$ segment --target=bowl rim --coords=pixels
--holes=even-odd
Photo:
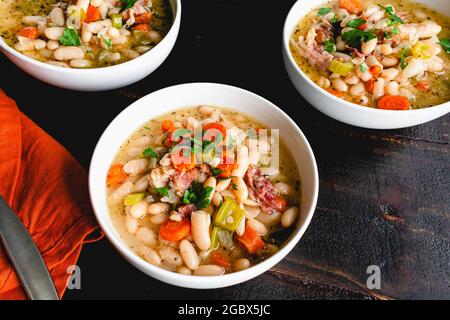
[[[128,106],[115,117],[106,128],[99,139],[92,156],[89,169],[89,194],[95,217],[106,236],[116,249],[133,265],[142,271],[147,270],[152,273],[152,277],[167,283],[178,286],[197,289],[226,287],[249,280],[267,271],[289,254],[303,236],[311,221],[317,205],[319,190],[319,177],[316,159],[308,140],[297,125],[283,110],[268,100],[250,91],[234,86],[224,84],[207,82],[194,82],[174,85],[157,90],[142,97]],[[117,236],[113,232],[114,225],[110,228],[106,224],[109,212],[100,212],[100,203],[105,199],[95,199],[93,189],[101,182],[94,180],[92,172],[101,157],[101,150],[109,131],[116,122],[134,108],[141,104],[141,100],[150,99],[151,95],[158,95],[164,92],[175,90],[180,87],[191,87],[203,90],[208,87],[213,87],[226,90],[233,90],[238,94],[244,94],[265,104],[276,111],[283,119],[291,124],[291,129],[303,142],[312,165],[312,181],[311,204],[304,213],[305,219],[302,225],[298,225],[288,240],[283,245],[279,251],[265,260],[247,269],[217,276],[205,276],[185,275],[170,271],[151,264],[137,255]],[[175,106],[167,112],[182,108],[187,106]],[[220,283],[215,282],[211,280],[219,281]]]
[[[283,50],[292,68],[311,86],[318,92],[327,96],[336,102],[341,103],[354,110],[361,111],[363,110],[372,113],[383,114],[401,114],[414,112],[415,113],[428,113],[430,108],[436,109],[444,109],[449,107],[450,101],[444,102],[437,105],[419,109],[401,110],[389,110],[367,107],[338,98],[333,95],[322,88],[310,79],[297,64],[294,59],[290,50],[290,45],[289,43],[294,30],[288,30],[288,23],[292,20],[296,20],[298,24],[308,12],[304,15],[300,15],[296,14],[297,8],[304,0],[297,0],[292,6],[289,11],[284,22],[282,39],[283,45]],[[310,0],[319,3],[324,3],[328,0]]]
[[[125,65],[128,66],[132,63],[139,63],[145,57],[147,58],[151,55],[155,55],[158,53],[160,45],[165,45],[169,40],[169,36],[173,36],[177,31],[176,25],[180,23],[181,19],[181,0],[171,0],[174,1],[174,6],[171,5],[172,14],[174,14],[172,24],[168,32],[160,42],[150,50],[136,58],[117,64],[109,66],[97,68],[67,68],[53,65],[31,58],[9,46],[0,35],[0,48],[4,50],[18,58],[35,66],[54,71],[72,74],[82,74],[87,75],[95,73],[106,73],[110,71],[117,71]]]

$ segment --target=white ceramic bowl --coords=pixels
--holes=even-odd
[[[173,23],[167,35],[151,50],[135,59],[120,64],[102,68],[85,69],[65,68],[55,66],[38,61],[22,54],[10,47],[0,38],[0,49],[5,55],[21,69],[34,77],[52,85],[63,88],[84,91],[97,91],[113,89],[126,86],[142,79],[151,73],[162,64],[169,54],[175,43],[179,32],[181,17],[181,4],[180,0],[169,0],[173,14]]]
[[[310,80],[297,65],[290,52],[289,45],[289,40],[296,26],[301,19],[313,9],[328,2],[328,0],[298,0],[291,9],[286,19],[283,31],[283,58],[287,72],[293,84],[302,96],[312,105],[320,111],[332,118],[345,123],[361,127],[376,129],[392,129],[412,126],[424,123],[433,120],[450,112],[450,102],[427,108],[415,110],[399,111],[374,109],[357,105],[338,98],[329,93]],[[423,3],[435,9],[440,12],[450,15],[450,1],[446,0],[414,0],[414,1]]]
[[[257,95],[239,88],[220,84],[206,83],[194,83],[173,86],[152,93],[135,102],[119,114],[107,128],[101,137],[95,149],[90,166],[89,179],[89,185],[91,201],[98,221],[105,234],[120,253],[134,266],[151,276],[164,282],[183,287],[196,288],[215,288],[228,286],[243,282],[255,277],[269,269],[277,263],[291,251],[301,238],[308,226],[315,210],[318,193],[318,174],[314,155],[306,138],[296,124],[280,109],[272,103]],[[278,252],[268,259],[246,270],[220,276],[203,277],[199,276],[189,276],[167,271],[148,263],[133,253],[121,239],[112,224],[106,201],[106,188],[105,184],[107,172],[121,144],[134,132],[149,120],[162,114],[173,111],[183,107],[196,106],[203,104],[221,106],[248,114],[272,128],[280,128],[280,138],[289,146],[296,146],[291,150],[301,176],[301,186],[302,190],[300,214],[297,227],[290,238]]]

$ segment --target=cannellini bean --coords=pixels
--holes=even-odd
[[[63,46],[58,48],[54,51],[54,55],[55,59],[60,60],[64,60],[81,59],[84,57],[84,53],[82,49],[78,47],[72,46]]]
[[[356,73],[359,78],[364,82],[366,82],[372,78],[372,75],[368,70],[364,72],[361,71],[361,68],[356,68]]]
[[[150,179],[150,174],[146,174],[148,175],[145,175],[135,182],[134,187],[134,192],[140,192],[144,191],[148,188]]]
[[[46,42],[43,40],[39,39],[35,39],[33,42],[34,49],[36,50],[40,50],[45,48],[46,46]],[[52,56],[50,55],[51,56],[47,58],[49,58]]]
[[[211,247],[211,242],[209,233],[209,229],[211,221],[210,220],[211,218],[209,214],[203,211],[196,211],[191,214],[191,224],[192,236],[197,247],[201,250],[207,250]]]
[[[43,48],[38,51],[41,56],[48,59],[52,58],[53,54],[53,51],[46,48]]]
[[[70,65],[64,62],[59,61],[49,60],[50,61],[46,61],[46,63],[54,66],[62,67],[66,68],[70,68]]]
[[[435,56],[432,57],[423,61],[423,65],[424,64],[427,71],[430,72],[438,72],[443,70],[444,61],[439,57]]]
[[[151,229],[147,227],[139,227],[135,234],[138,240],[139,240],[146,245],[151,246],[156,245],[158,241],[158,239],[156,233]]]
[[[54,40],[49,40],[47,43],[47,48],[50,50],[54,50],[58,48],[59,46],[59,42]]]
[[[90,4],[95,7],[99,7],[103,2],[103,0],[90,0]]]
[[[167,203],[161,202],[157,202],[159,203],[154,203],[149,205],[148,208],[148,213],[154,215],[160,215],[164,214],[168,212],[170,208],[170,205]]]
[[[97,22],[86,23],[88,24],[83,24],[82,28],[84,28],[88,31],[94,34],[96,34],[100,32],[104,27],[100,22],[96,21]]]
[[[356,58],[352,58],[351,61],[354,65],[358,66],[365,62],[365,58],[363,57],[354,57]]]
[[[161,263],[161,258],[157,251],[153,249],[146,246],[140,246],[138,251],[142,258],[153,265],[159,266]]]
[[[379,11],[379,10],[378,6],[377,6],[373,4],[369,5],[364,11],[363,16],[367,17],[370,16],[375,13]]]
[[[387,81],[388,81],[392,80],[396,78],[399,72],[398,69],[394,68],[383,69],[381,76]]]
[[[347,92],[348,90],[348,86],[341,78],[337,78],[332,81],[332,87],[337,90],[343,92]]]
[[[70,61],[70,65],[75,68],[86,68],[91,66],[91,62],[89,60],[85,59],[74,59]]]
[[[358,83],[350,88],[350,94],[354,97],[360,96],[364,94],[366,90],[364,84],[361,82]]]
[[[141,46],[135,47],[135,49],[138,53],[143,54],[150,50],[153,47],[149,45],[145,45]],[[113,42],[114,44],[114,41],[117,39],[114,39]]]
[[[377,44],[378,39],[376,38],[375,38],[363,43],[362,42],[361,48],[361,52],[366,55],[369,55],[375,48]]]
[[[125,223],[126,229],[130,234],[135,234],[138,229],[139,225],[139,223],[137,219],[130,215],[126,215],[125,219]]]
[[[418,75],[422,73],[426,70],[424,63],[421,60],[413,58],[408,63],[404,70],[402,71],[401,75],[403,79],[407,79]]]
[[[292,190],[291,186],[286,183],[282,182],[278,182],[274,184],[274,186],[278,193],[283,195],[287,195],[291,193],[292,191]]]
[[[216,179],[216,178],[211,176],[203,184],[205,188],[209,187],[212,188],[212,193],[211,191],[209,201],[211,201],[215,191],[217,182]]]
[[[223,267],[210,264],[212,265],[202,265],[197,268],[193,273],[196,276],[212,276],[221,275],[225,273],[225,269]]]
[[[25,24],[29,25],[36,24],[44,22],[45,24],[46,20],[44,17],[40,16],[25,16],[22,18],[22,22]]]
[[[176,268],[176,272],[180,274],[187,275],[191,275],[192,273],[190,269],[184,266],[179,266]]]
[[[284,228],[287,228],[291,226],[294,222],[299,212],[298,208],[296,207],[291,207],[286,210],[283,213],[281,217],[281,223]]]
[[[250,262],[248,259],[244,258],[241,258],[237,260],[233,263],[233,270],[236,271],[240,271],[246,269],[248,269],[250,266]]]
[[[381,64],[385,67],[392,67],[398,64],[398,59],[394,57],[383,57],[381,61]]]
[[[119,30],[117,28],[113,27],[110,27],[107,29],[107,33],[112,39],[117,38],[121,36]]]
[[[261,208],[252,206],[244,205],[245,215],[248,219],[252,219],[257,217],[261,212]]]
[[[149,206],[147,202],[145,201],[141,201],[136,204],[132,205],[130,209],[130,213],[133,217],[138,218],[143,218],[147,213],[148,208]]]
[[[159,215],[151,215],[149,219],[152,224],[159,225],[163,223],[168,219],[169,219],[169,215],[167,214],[163,214]]]
[[[243,202],[244,200],[248,198],[248,189],[244,181],[241,177],[232,177],[232,188],[235,196],[239,202]]]
[[[317,83],[318,83],[319,86],[323,88],[329,88],[331,84],[330,80],[327,78],[323,76],[320,76],[320,77]]]
[[[49,27],[44,30],[44,34],[48,39],[53,40],[59,40],[61,36],[62,36],[64,32],[64,28],[62,27]]]
[[[269,167],[261,167],[260,170],[263,175],[270,176],[276,176],[280,173],[279,168],[271,166]]]
[[[384,16],[384,11],[379,10],[379,11],[376,12],[371,15],[367,18],[367,21],[372,21],[370,22],[375,23],[382,19]]]
[[[223,200],[223,198],[220,192],[215,192],[213,198],[212,197],[212,202],[214,205],[214,206],[218,207],[222,204]]]
[[[184,262],[189,269],[194,270],[199,266],[200,261],[197,253],[191,242],[185,239],[180,242],[180,252]]]
[[[380,51],[382,54],[387,56],[388,55],[392,54],[392,48],[389,43],[388,45],[386,42],[386,44],[382,44],[380,47]]]
[[[120,201],[132,192],[134,188],[134,186],[132,182],[127,181],[127,182],[124,183],[111,194],[110,197],[111,202],[115,203]]]
[[[386,85],[385,90],[389,95],[398,95],[399,84],[395,81],[391,81]]]
[[[106,56],[106,60],[109,62],[115,62],[119,60],[120,60],[121,56],[119,52],[111,52]]]
[[[215,111],[215,109],[209,106],[200,106],[198,109],[199,112],[204,115],[209,116]]]
[[[349,74],[344,80],[347,84],[351,85],[355,85],[356,84],[360,81],[359,77],[355,74]]]
[[[244,216],[240,221],[238,226],[236,230],[236,234],[239,236],[241,236],[245,233],[246,219]]]
[[[236,169],[233,170],[231,174],[236,177],[243,177],[245,174],[248,168],[249,164],[249,156],[248,147],[246,146],[242,146],[238,149],[237,153],[236,162],[237,160],[237,165]]]
[[[369,101],[368,97],[364,95],[363,95],[359,97],[359,104],[363,105],[367,105]]]
[[[385,81],[384,79],[380,77],[375,81],[372,94],[373,95],[375,99],[377,99],[383,96],[384,94]]]
[[[181,256],[176,249],[173,248],[168,246],[163,246],[163,247],[159,249],[159,253],[164,263],[175,266],[179,266],[183,264],[183,260]]]
[[[236,198],[234,194],[234,193],[229,190],[225,190],[221,192],[221,194],[224,198],[227,197],[234,199]]]
[[[90,0],[78,0],[77,2],[77,6],[80,8],[84,10],[84,12],[87,12],[88,7],[90,2]]]
[[[366,58],[365,63],[370,67],[375,65],[382,66],[375,56],[373,55],[371,55]]]
[[[134,59],[140,56],[140,54],[136,51],[129,49],[125,49],[123,50],[122,51],[123,55],[127,58],[131,60],[132,59]]]
[[[82,27],[81,34],[81,40],[86,43],[89,43],[91,41],[93,34],[93,33],[89,31],[86,27]],[[87,24],[82,25],[84,26]]]
[[[345,40],[344,42],[341,36],[338,36],[336,39],[336,49],[340,51],[342,51],[346,49],[346,45]]]
[[[53,25],[61,27],[65,26],[64,25],[65,20],[64,17],[64,13],[62,9],[58,7],[55,7],[57,8],[52,9],[49,14],[49,17]]]
[[[277,212],[275,212],[272,214],[268,214],[264,212],[262,212],[255,218],[266,225],[271,225],[275,224],[279,222],[281,218],[281,213]]]
[[[148,167],[149,163],[147,159],[137,159],[129,161],[123,166],[123,171],[129,175],[134,176],[139,174],[145,172]]]
[[[420,38],[428,38],[438,34],[442,29],[442,27],[435,22],[426,20],[426,21],[421,22],[417,27],[417,37]]]
[[[227,189],[231,182],[231,178],[227,178],[229,179],[222,180],[218,182],[217,181],[216,189],[215,189],[217,192],[221,192],[226,189]]]
[[[249,219],[247,222],[247,223],[254,231],[260,235],[264,235],[266,234],[268,230],[266,226],[262,223],[259,221],[255,219]]]

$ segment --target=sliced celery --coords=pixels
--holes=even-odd
[[[124,200],[124,205],[132,205],[136,204],[145,198],[145,194],[143,193],[137,193],[135,194],[131,194],[127,196],[126,197]]]
[[[237,229],[239,225],[241,220],[245,216],[245,211],[241,208],[239,206],[233,199],[227,198],[223,203],[219,209],[215,217],[214,224],[216,226],[218,226],[226,230],[233,232]]]
[[[350,62],[341,62],[335,59],[336,60],[332,60],[328,68],[331,72],[344,76],[351,72],[353,68],[353,64]]]

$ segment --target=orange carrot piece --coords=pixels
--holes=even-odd
[[[171,131],[173,131],[175,127],[175,125],[173,121],[169,120],[163,120],[161,124],[161,127],[164,132]]]
[[[378,100],[377,105],[378,109],[391,110],[407,110],[410,108],[410,104],[408,98],[401,96],[385,95]]]
[[[324,89],[333,95],[339,98],[342,98],[346,95],[343,92],[330,88],[326,89]]]
[[[368,92],[371,93],[373,92],[373,87],[374,89],[375,80],[373,79],[371,79],[364,83],[364,85],[365,87]]]
[[[148,13],[145,13],[138,15],[135,16],[135,23],[137,24],[141,24],[146,23],[144,24],[149,24],[150,21],[152,17],[152,13],[150,12],[146,12]]]
[[[150,31],[150,26],[147,24],[141,23],[143,24],[138,24],[132,27],[133,29],[134,30],[143,31],[145,32]]]
[[[374,65],[369,68],[369,72],[374,76],[378,76],[382,72],[382,68],[378,65]]]
[[[239,241],[245,248],[249,253],[253,254],[257,252],[259,250],[265,247],[265,244],[260,235],[249,226],[247,224],[243,235],[239,237],[237,237]]]
[[[211,259],[214,264],[221,266],[225,268],[230,268],[231,264],[229,259],[227,257],[220,253],[216,251],[214,251],[211,256]]]
[[[117,187],[121,185],[125,180],[128,176],[127,175],[123,170],[123,165],[118,163],[116,163],[111,166],[108,172],[107,177],[107,185],[111,187]]]
[[[25,37],[30,39],[34,39],[38,38],[39,34],[40,34],[38,29],[34,27],[25,27],[19,31],[17,35],[20,36]]]
[[[99,10],[95,7],[91,5],[90,4],[87,10],[84,22],[87,23],[95,22],[96,21],[100,20],[101,16],[101,14]]]
[[[422,80],[417,82],[416,87],[421,91],[426,92],[430,90],[430,86],[429,82],[425,80]]]
[[[339,7],[345,9],[350,13],[353,14],[360,14],[362,11],[362,4],[360,0],[340,0]]]
[[[181,240],[189,235],[191,231],[191,226],[190,221],[184,218],[180,221],[176,221],[168,219],[160,228],[159,233],[161,237],[165,240],[170,241],[177,242]]]

